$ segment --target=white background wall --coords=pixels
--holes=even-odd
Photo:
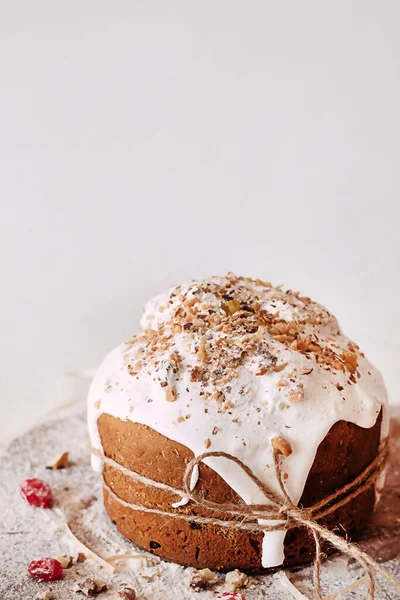
[[[385,373],[393,402],[400,391],[397,381],[400,315],[398,263],[400,124],[400,4],[397,0],[273,1],[177,1],[0,0],[0,194],[2,221],[0,234],[1,270],[0,317],[0,434],[11,436],[57,402],[56,383],[68,369],[96,366],[106,351],[134,332],[144,300],[174,282],[229,270],[287,284],[325,303],[338,317],[347,333],[357,339]]]

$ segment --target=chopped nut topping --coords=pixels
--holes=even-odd
[[[113,596],[113,600],[136,600],[136,593],[134,589],[128,587],[124,587],[123,589],[119,591],[117,595]]]
[[[302,374],[304,375],[308,375],[312,373],[313,372],[313,368],[312,367],[310,368],[306,368],[302,370]]]
[[[304,390],[302,384],[298,384],[300,385],[296,388],[291,390],[289,393],[288,397],[289,401],[294,402],[302,401],[304,398]]]
[[[204,378],[204,371],[198,367],[194,367],[191,372],[191,376],[190,378],[192,382],[198,381],[202,381]]]
[[[206,568],[194,573],[191,579],[190,583],[190,587],[191,587],[197,590],[208,589],[220,581],[219,577],[213,573],[210,569]]]
[[[175,402],[177,399],[177,395],[176,390],[170,387],[167,387],[166,392],[166,400],[169,402]]]
[[[274,366],[274,371],[276,372],[280,372],[285,369],[288,364],[289,363],[282,363],[282,364]]]
[[[69,452],[65,452],[53,458],[50,462],[48,466],[45,467],[48,469],[61,469],[65,468],[69,466]]]
[[[74,590],[75,592],[83,594],[87,596],[95,596],[107,590],[107,585],[102,581],[98,579],[88,578],[82,582],[76,584]]]
[[[227,573],[225,577],[225,582],[224,589],[229,592],[233,592],[236,590],[241,588],[247,584],[248,580],[248,576],[237,569]]]
[[[211,443],[210,439],[207,438],[204,443],[205,443],[205,447],[208,449],[211,445]]]
[[[345,366],[352,374],[356,372],[358,363],[357,360],[357,354],[354,352],[343,352],[340,356],[340,357],[343,361]]]
[[[136,377],[140,372],[155,373],[156,381],[166,390],[166,399],[171,402],[177,401],[177,382],[182,380],[182,372],[189,371],[191,381],[197,383],[200,388],[200,396],[206,401],[213,400],[220,404],[218,412],[231,408],[229,395],[234,388],[241,366],[260,377],[268,377],[274,373],[283,371],[290,362],[289,353],[298,353],[304,356],[304,368],[299,367],[299,375],[309,375],[316,367],[330,371],[335,374],[339,371],[345,374],[350,383],[356,383],[360,375],[358,367],[359,348],[341,336],[336,319],[320,305],[292,290],[284,291],[281,286],[273,287],[268,283],[229,274],[226,278],[214,278],[174,288],[158,313],[155,329],[146,328],[127,343],[128,350],[124,356],[129,374]],[[288,393],[288,403],[302,400],[305,395],[301,383]],[[193,364],[188,364],[179,353],[177,340],[187,345]],[[284,351],[287,362],[278,360]]]
[[[56,560],[62,565],[63,569],[68,569],[72,566],[73,562],[73,557],[71,556],[66,555],[56,556]]]
[[[79,552],[76,558],[76,563],[80,564],[81,563],[85,562],[87,558],[85,554],[83,552]]]
[[[274,450],[276,452],[286,457],[291,455],[292,451],[292,448],[289,442],[282,437],[280,436],[272,438],[271,443]]]
[[[221,305],[222,310],[223,309],[227,316],[232,315],[236,312],[240,310],[241,307],[239,302],[233,299]]]

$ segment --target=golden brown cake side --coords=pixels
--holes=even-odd
[[[205,525],[134,510],[119,503],[105,488],[104,497],[107,512],[121,533],[137,545],[163,558],[185,565],[222,570],[238,569],[250,571],[261,571],[261,550],[263,535],[228,529],[214,525]],[[169,439],[147,426],[102,414],[98,420],[99,432],[105,455],[126,467],[156,481],[181,488],[184,471],[193,454],[188,448]],[[300,504],[307,507],[322,499],[352,480],[375,458],[379,445],[382,413],[374,426],[368,429],[340,420],[331,429],[320,445],[306,483]],[[181,499],[170,493],[135,482],[112,466],[104,465],[105,483],[121,498],[127,502],[179,513],[209,516],[209,512],[191,503],[171,510],[171,504]],[[371,487],[320,522],[328,527],[355,537],[361,531],[373,511],[376,491]],[[285,565],[298,565],[311,561],[314,555],[314,541],[303,527],[289,530],[285,539]],[[205,464],[201,464],[199,481],[196,488],[208,499],[218,502],[242,502],[238,496],[221,477]]]

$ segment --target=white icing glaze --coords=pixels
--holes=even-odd
[[[229,276],[225,278],[217,277],[179,287],[150,301],[146,306],[141,323],[144,330],[163,328],[169,336],[169,349],[156,348],[151,364],[138,365],[141,349],[149,342],[140,336],[119,346],[107,355],[94,377],[88,396],[88,421],[92,447],[102,450],[96,421],[102,413],[148,425],[167,437],[188,447],[196,456],[207,450],[205,440],[212,442],[208,450],[228,452],[245,462],[261,480],[265,481],[273,491],[280,493],[274,472],[270,440],[276,436],[283,436],[292,446],[292,455],[281,458],[286,488],[294,503],[299,501],[319,445],[333,425],[340,420],[349,421],[365,428],[373,427],[381,408],[388,402],[382,376],[340,331],[336,319],[318,304],[258,282]],[[191,380],[192,368],[199,364],[198,353],[199,344],[204,336],[211,348],[216,348],[221,338],[224,343],[229,335],[214,327],[200,333],[170,328],[177,322],[175,315],[184,300],[195,298],[201,310],[211,310],[224,322],[234,317],[225,315],[220,294],[214,291],[228,286],[234,298],[242,292],[257,300],[257,308],[279,320],[300,325],[302,336],[310,335],[324,351],[332,350],[338,356],[350,351],[357,357],[357,373],[350,382],[348,369],[341,370],[320,362],[313,352],[301,352],[276,339],[264,328],[259,329],[278,365],[286,365],[281,371],[269,370],[260,376],[260,367],[265,366],[269,356],[249,353],[243,354],[228,387],[213,380],[204,388],[201,382]],[[239,495],[246,503],[265,503],[265,499],[256,486],[237,466],[223,458],[209,458],[205,462],[219,474]],[[264,537],[262,563],[265,568],[282,564],[284,531],[267,532]],[[384,410],[381,435],[386,437],[388,430],[388,411]],[[224,401],[222,405],[208,393],[223,389]],[[166,389],[175,389],[176,401],[166,401]],[[170,358],[171,353],[179,354],[180,360],[178,369]],[[93,456],[93,468],[100,469],[101,461]],[[187,500],[183,499],[172,506],[182,506]]]

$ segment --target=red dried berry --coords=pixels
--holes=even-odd
[[[222,594],[217,597],[219,598],[223,598],[226,600],[246,600],[245,596],[242,594],[234,592],[223,592]]]
[[[23,498],[32,506],[43,508],[50,508],[52,503],[52,494],[51,489],[48,484],[39,479],[34,478],[32,479],[27,479],[20,484],[20,491]]]
[[[63,568],[60,562],[55,559],[51,558],[44,558],[39,560],[31,562],[28,568],[28,571],[31,576],[46,581],[48,581],[62,578]]]

